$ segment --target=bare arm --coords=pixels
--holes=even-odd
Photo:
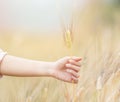
[[[3,75],[16,76],[21,76],[25,77],[23,76],[29,76],[27,77],[32,76],[32,77],[35,76],[49,76],[50,72],[49,74],[49,70],[53,67],[52,63],[53,64],[52,62],[47,62],[37,61],[26,59],[13,56],[9,55],[6,55],[3,60],[1,64],[1,72]]]
[[[9,55],[6,55],[3,60],[1,64],[1,74],[11,76],[18,76],[22,77],[26,76],[30,77],[39,76],[50,76],[58,79],[64,81],[68,82],[72,82],[73,79],[77,84],[78,80],[78,76],[79,77],[78,73],[80,69],[80,65],[79,62],[81,59],[77,57],[72,57],[74,58],[69,57],[65,57],[60,59],[60,60],[53,62],[49,62],[37,61],[21,58]]]

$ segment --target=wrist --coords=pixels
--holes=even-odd
[[[49,62],[52,64],[50,66],[52,67],[48,68],[48,76],[53,77],[55,76],[55,62]]]

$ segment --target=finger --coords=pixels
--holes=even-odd
[[[79,76],[79,75],[76,71],[69,69],[66,70],[66,71],[71,74],[75,77],[78,78]]]
[[[70,64],[66,64],[66,67],[70,69],[74,70],[78,72],[80,69],[80,67]]]
[[[63,58],[62,57],[59,61],[58,59],[59,63],[64,64],[68,62],[70,58],[71,60],[71,57],[67,56]]]
[[[65,70],[65,73],[61,72],[57,72],[55,75],[55,79],[56,78],[65,82],[67,82],[71,83],[72,77],[72,76],[69,72],[68,74]]]
[[[73,56],[70,58],[76,61],[81,61],[82,59],[82,58],[74,56]]]
[[[72,64],[80,67],[80,65],[81,67],[80,62],[77,62],[73,60],[69,60],[69,64],[70,62]]]
[[[78,82],[78,78],[77,78],[73,76],[65,78],[61,81],[72,83],[75,84],[79,83]],[[60,78],[59,80],[61,80]]]
[[[78,78],[77,78],[73,76],[72,77],[72,83],[78,83]]]

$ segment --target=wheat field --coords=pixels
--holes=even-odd
[[[52,78],[36,77],[33,78],[29,77],[21,77],[23,78],[4,76],[0,81],[0,102],[120,102],[120,28],[119,30],[120,24],[120,18],[119,20],[120,14],[119,9],[112,9],[112,13],[110,16],[109,13],[111,12],[111,8],[110,8],[98,3],[92,3],[85,8],[82,12],[76,11],[73,16],[74,22],[72,22],[73,26],[71,28],[71,22],[69,27],[61,28],[61,32],[55,33],[57,32],[50,32],[54,35],[38,34],[30,34],[30,32],[9,30],[5,30],[1,29],[0,32],[0,48],[8,52],[9,54],[26,58],[30,59],[46,61],[54,61],[62,57],[67,56],[76,55],[74,56],[79,56],[83,59],[81,65],[79,83],[75,85],[63,82]]]

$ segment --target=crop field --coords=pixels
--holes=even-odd
[[[95,2],[88,5],[87,7],[83,8],[82,12],[78,10],[73,14],[73,18],[69,21],[70,23],[66,27],[64,20],[62,23],[61,32],[48,32],[53,34],[49,35],[45,34],[41,34],[40,35],[38,31],[37,34],[20,30],[15,31],[13,30],[0,29],[0,48],[8,52],[8,54],[35,60],[50,61],[55,61],[60,58],[66,56],[78,56],[82,58],[81,67],[79,74],[80,76],[78,84],[72,84],[60,81],[56,79],[48,77],[16,77],[4,76],[0,81],[0,102],[120,102],[120,18],[120,9],[119,7],[100,4]]]

